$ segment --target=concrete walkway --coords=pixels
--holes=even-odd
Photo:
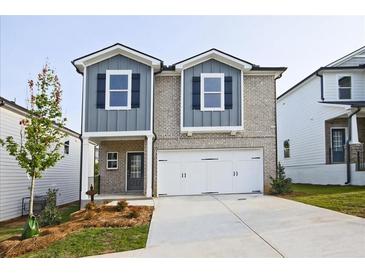
[[[253,195],[220,195],[169,197],[160,198],[155,200],[155,210],[152,220],[146,249],[103,255],[98,257],[365,257],[365,219],[347,215],[279,198],[278,197]]]

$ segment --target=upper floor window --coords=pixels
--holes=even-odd
[[[289,158],[290,156],[290,145],[289,140],[285,140],[283,144],[284,150],[284,158]]]
[[[64,154],[67,155],[69,154],[70,144],[70,142],[69,141],[65,141],[64,144]]]
[[[342,76],[338,78],[338,83],[339,99],[351,99],[351,76]]]
[[[107,152],[107,169],[118,169],[118,152]]]
[[[131,109],[131,84],[132,78],[131,80],[132,70],[106,70],[106,100],[105,108],[111,110],[124,110]]]
[[[224,111],[224,73],[201,73],[201,111]]]

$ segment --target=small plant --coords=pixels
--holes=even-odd
[[[118,201],[118,202],[116,206],[117,211],[123,211],[128,205],[127,201],[125,200],[122,200]]]
[[[57,195],[58,189],[48,189],[46,203],[46,205],[40,215],[39,222],[41,226],[47,226],[60,224],[61,220],[61,215],[57,207]]]
[[[96,208],[96,206],[94,202],[90,202],[86,204],[85,209],[89,211],[95,210]]]
[[[130,219],[134,218],[138,218],[140,215],[139,211],[137,210],[139,209],[133,208],[132,207],[127,215],[127,218],[131,218]]]
[[[285,168],[281,165],[280,161],[278,164],[277,171],[277,178],[270,177],[272,181],[271,186],[271,193],[275,195],[280,194],[284,194],[291,193],[292,191],[292,180],[291,178],[287,178],[285,174]]]

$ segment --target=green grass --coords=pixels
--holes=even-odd
[[[22,233],[22,229],[24,224],[26,221],[26,217],[18,219],[8,223],[0,224],[0,242],[14,236],[18,236]],[[60,208],[61,220],[61,224],[70,220],[70,215],[74,212],[78,210],[79,210],[79,206],[78,202],[74,202],[76,203],[69,204],[65,206]]]
[[[348,186],[326,185],[295,184],[293,184],[293,193],[283,196],[283,197],[304,203],[341,212],[347,214],[353,215],[365,218],[365,186]]]
[[[64,239],[56,242],[44,249],[34,252],[27,253],[22,257],[53,258],[70,258],[90,256],[114,252],[119,252],[137,249],[144,248],[147,240],[148,230],[148,225],[144,225],[131,228],[89,228],[71,234]]]

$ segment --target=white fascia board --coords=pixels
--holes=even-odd
[[[157,59],[147,56],[143,54],[121,46],[120,44],[115,46],[104,50],[75,61],[74,65],[80,70],[78,71],[83,71],[84,69],[83,65],[88,66],[92,65],[99,62],[117,55],[122,55],[152,67],[155,69],[159,69],[161,65],[161,61]]]
[[[210,59],[214,59],[223,63],[227,64],[240,70],[250,70],[252,67],[252,65],[248,63],[239,60],[215,50],[214,50],[207,52],[196,57],[180,63],[175,66],[175,69],[179,71],[196,65],[206,61]]]
[[[229,126],[225,127],[182,127],[181,130],[182,133],[189,133],[187,132],[196,133],[213,133],[220,132],[218,133],[226,132],[239,131],[243,131],[243,126]]]
[[[152,131],[105,131],[101,132],[84,132],[82,136],[83,138],[102,137],[126,137],[145,136],[153,136],[153,135]]]

